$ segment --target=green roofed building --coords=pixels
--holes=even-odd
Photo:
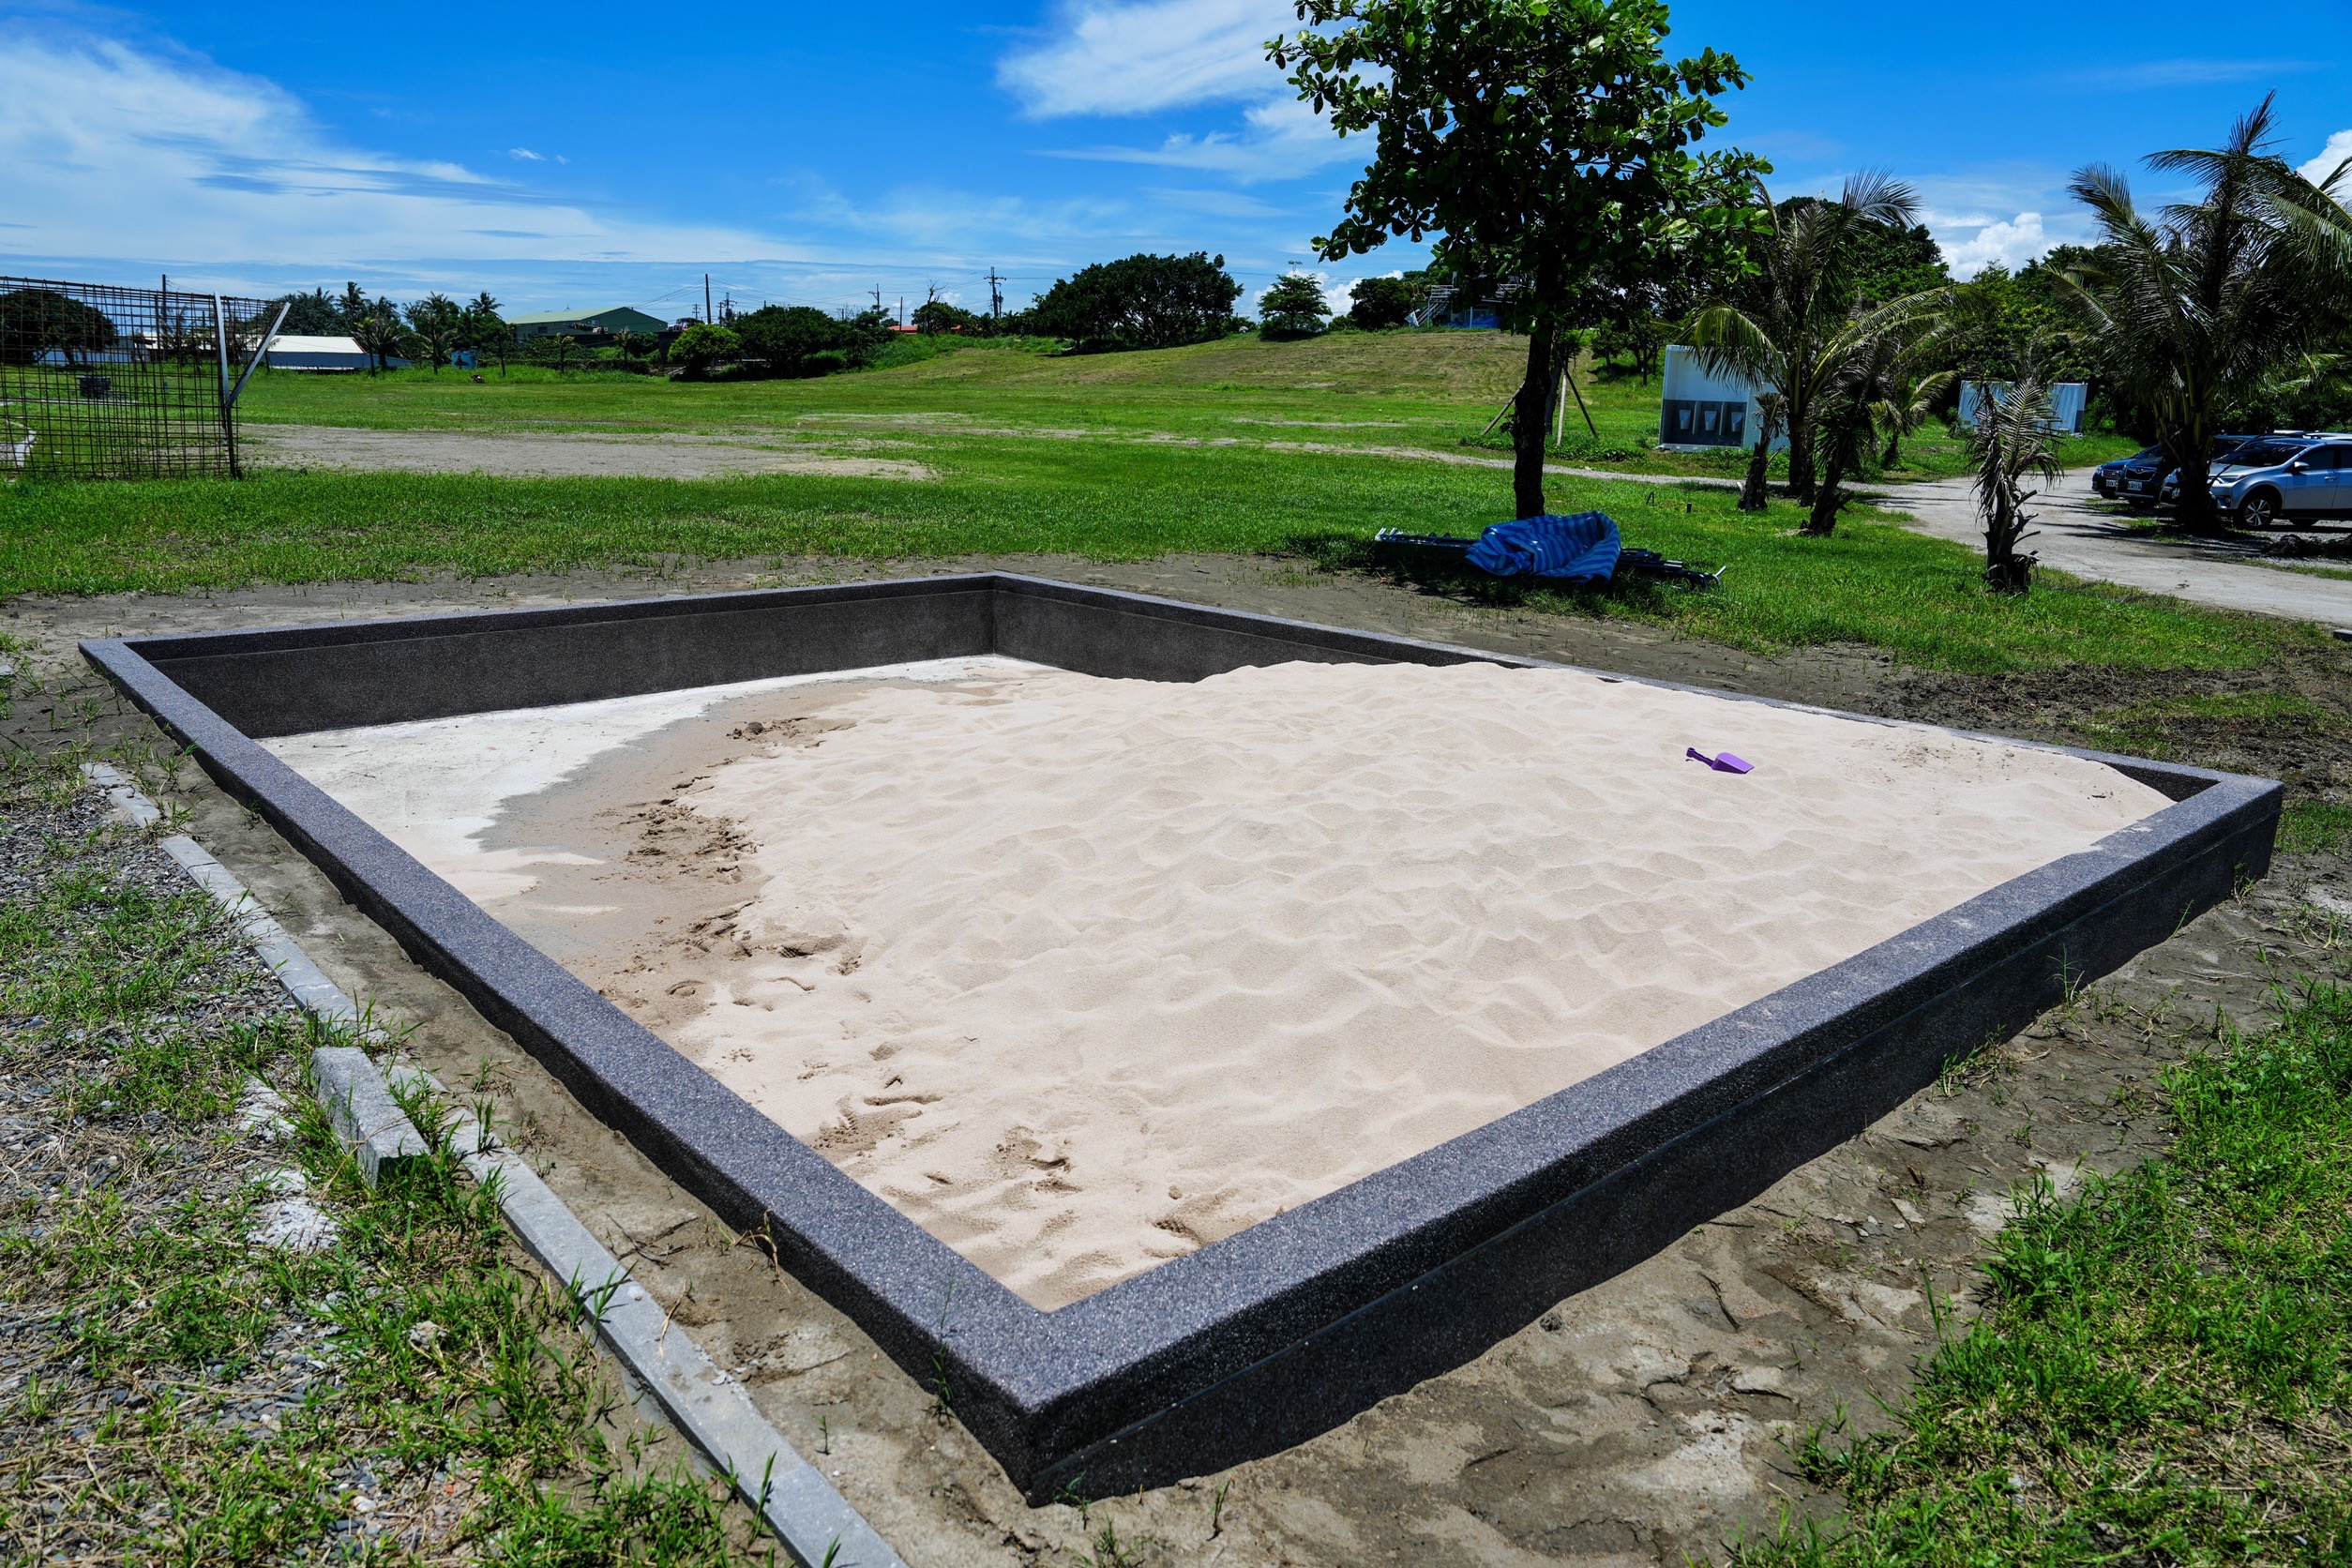
[[[615,307],[589,312],[559,311],[527,313],[507,318],[519,339],[550,337],[586,337],[614,335],[626,332],[652,334],[663,331],[668,324],[643,311],[628,307]]]

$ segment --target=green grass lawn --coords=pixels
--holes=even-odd
[[[1503,438],[1480,433],[1515,389],[1524,369],[1525,339],[1494,332],[1401,331],[1267,342],[1248,334],[1170,351],[1073,356],[1046,353],[1039,341],[927,339],[891,345],[896,367],[810,381],[671,382],[665,377],[520,367],[470,374],[413,369],[374,377],[259,375],[245,397],[246,418],[258,423],[316,423],[384,429],[574,429],[605,432],[708,430],[826,432],[874,420],[940,430],[974,422],[1038,430],[1431,447],[1507,446]],[[1658,433],[1660,384],[1585,363],[1576,378],[1592,424],[1571,404],[1560,450],[1562,460],[1636,472],[1738,475],[1741,454],[1671,454],[1639,449]],[[1898,478],[1961,472],[1961,444],[1938,425],[1907,439]],[[2062,461],[2088,464],[2137,449],[2129,437],[2095,436],[2062,443]]]
[[[731,430],[833,435],[877,423],[882,434],[923,434],[961,425],[1051,433],[1153,434],[1256,443],[1277,440],[1451,447],[1478,429],[1516,384],[1523,341],[1495,334],[1399,332],[1265,343],[1249,335],[1167,351],[1071,356],[1045,354],[1019,343],[972,341],[889,369],[802,381],[758,380],[691,383],[622,373],[560,372],[538,368],[485,370],[480,384],[462,371],[410,369],[375,377],[257,376],[245,397],[245,417],[256,423],[315,423],[388,429],[574,429],[596,431]]]
[[[1331,565],[1359,566],[1380,527],[1469,535],[1510,514],[1508,474],[1465,445],[1519,374],[1515,341],[1489,333],[1394,333],[1266,344],[1249,337],[1161,353],[1063,357],[1011,345],[973,344],[897,368],[815,380],[695,384],[617,374],[400,372],[379,377],[262,376],[248,394],[252,421],[445,430],[732,434],[826,453],[914,460],[934,476],[925,480],[794,475],[694,481],[271,472],[244,483],[27,485],[0,490],[0,594],[155,591],[284,582],[832,556],[859,570],[898,558],[1052,552],[1119,561],[1175,551],[1306,553]],[[1554,510],[1606,509],[1630,543],[1728,571],[1722,589],[1701,595],[1629,585],[1604,593],[1538,596],[1532,603],[1567,612],[1641,619],[1762,651],[1841,642],[1878,647],[1918,665],[1986,672],[2079,662],[2151,668],[2256,665],[2306,630],[2047,575],[2030,598],[2008,601],[1983,593],[1971,553],[1855,510],[1831,541],[1793,538],[1794,508],[1743,516],[1724,489],[1556,475],[1547,491]],[[1627,419],[1654,405],[1654,394],[1621,377],[1595,412]]]
[[[1470,535],[1508,511],[1503,475],[1405,460],[1127,444],[942,441],[923,452],[942,476],[931,482],[778,475],[711,482],[277,473],[244,483],[52,486],[0,494],[0,593],[167,592],[249,582],[408,578],[816,555],[881,573],[892,558],[1056,551],[1116,561],[1175,551],[1304,553],[1338,566],[1361,565],[1380,526]],[[1602,592],[1538,595],[1531,602],[1560,611],[1645,620],[1758,650],[1844,642],[1877,646],[1919,665],[1985,672],[2067,663],[2213,668],[2261,663],[2284,641],[2319,635],[2285,623],[2200,611],[2179,602],[2050,575],[2022,601],[1986,594],[1968,552],[1885,521],[1852,518],[1832,540],[1795,538],[1796,509],[1782,505],[1761,517],[1737,513],[1728,493],[1602,480],[1555,481],[1555,505],[1609,510],[1630,542],[1728,569],[1722,588],[1700,594],[1629,583]]]

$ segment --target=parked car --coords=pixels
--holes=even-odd
[[[2092,471],[2091,481],[2094,491],[2104,499],[2123,499],[2122,484],[2127,474],[2135,469],[2145,469],[2162,462],[2163,447],[2159,445],[2146,447],[2137,453],[2101,464]]]
[[[2114,498],[2123,500],[2133,511],[2145,513],[2159,505],[2173,505],[2178,499],[2177,470],[2158,445],[2123,461],[2131,466],[2118,476]],[[2228,455],[2253,437],[2245,434],[2222,434],[2213,438],[2209,460],[2209,468],[2217,468]]]
[[[2334,439],[2320,435],[2283,432],[2247,442],[2209,476],[2214,505],[2244,528],[2265,528],[2285,520],[2352,516],[2352,437]]]

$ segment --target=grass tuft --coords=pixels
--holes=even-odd
[[[2216,1047],[2172,1068],[2164,1080],[2179,1137],[2172,1152],[2061,1203],[2043,1183],[2024,1195],[1989,1263],[1988,1310],[1964,1336],[1947,1338],[1924,1368],[1897,1429],[1841,1447],[1817,1429],[1795,1447],[1806,1476],[1845,1494],[1853,1511],[1845,1524],[1802,1526],[1735,1550],[1738,1564],[1839,1565],[2343,1560],[2352,1550],[2352,1229],[2342,1195],[2352,1186],[2352,993],[2324,985],[2294,998],[2277,1029],[2251,1037],[2225,1028]]]
[[[2352,805],[2322,801],[2290,802],[2284,809],[2276,846],[2281,852],[2300,853],[2337,852],[2352,842]]]
[[[224,917],[143,834],[104,821],[92,792],[68,789],[73,755],[10,766],[0,789],[0,1040],[15,1116],[29,1138],[0,1179],[0,1560],[58,1562],[309,1560],[720,1563],[774,1559],[772,1545],[722,1484],[689,1472],[672,1437],[613,1426],[620,1391],[579,1327],[575,1303],[521,1259],[490,1194],[469,1181],[444,1138],[419,1169],[370,1190],[302,1084],[309,1049],[335,1037],[294,1009]],[[261,1244],[256,1228],[292,1192],[326,1215],[333,1235],[312,1252]],[[272,1143],[244,1133],[233,1113],[255,1078],[276,1087],[294,1120]]]

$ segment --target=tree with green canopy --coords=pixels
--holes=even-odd
[[[847,343],[846,324],[823,310],[806,306],[767,306],[738,318],[732,329],[740,339],[743,354],[772,375],[791,377],[822,372],[823,365],[813,363],[820,354],[837,354]]]
[[[337,301],[321,287],[308,293],[281,296],[288,309],[279,331],[287,336],[341,336],[344,331],[342,317]],[[263,324],[265,329],[274,311],[264,311]]]
[[[371,375],[385,368],[388,358],[400,355],[408,336],[395,309],[388,300],[379,300],[369,307],[353,324],[350,333],[357,346],[369,356]]]
[[[957,334],[973,336],[984,335],[988,328],[986,319],[948,301],[933,297],[915,309],[912,314],[912,323],[922,335]]]
[[[1259,305],[1261,326],[1269,334],[1304,338],[1320,332],[1330,313],[1320,283],[1311,276],[1294,272],[1282,275],[1260,297]]]
[[[2214,439],[2343,324],[2352,289],[2352,158],[2314,183],[2275,154],[2273,100],[2268,98],[2236,123],[2221,148],[2163,151],[2145,160],[2159,174],[2192,176],[2203,188],[2197,197],[2143,214],[2121,171],[2095,164],[2077,173],[2069,188],[2093,213],[2103,242],[2094,260],[2066,277],[2066,292],[2082,305],[2103,364],[2120,395],[2145,412],[2178,472],[2179,520],[2188,528],[2209,531],[2222,523],[2208,489]]]
[[[1357,328],[1367,331],[1392,329],[1405,325],[1410,314],[1421,307],[1420,293],[1404,278],[1377,277],[1361,279],[1353,286],[1348,316]]]
[[[2061,472],[2056,457],[2057,430],[2050,386],[2039,368],[2035,348],[2029,347],[2013,380],[1993,388],[1978,403],[1973,423],[1967,432],[1971,475],[1984,534],[1987,563],[1984,579],[1996,592],[2021,595],[2028,592],[2036,555],[2017,550],[2035,519],[2025,507],[2037,492],[2023,488],[2030,478],[2051,483]]]
[[[1375,157],[1349,191],[1342,221],[1316,246],[1327,262],[1371,251],[1393,235],[1432,236],[1433,263],[1460,279],[1515,285],[1501,303],[1508,324],[1528,333],[1527,369],[1514,412],[1515,499],[1520,517],[1544,512],[1544,441],[1558,378],[1559,334],[1587,317],[1596,290],[1621,289],[1670,266],[1677,251],[1723,244],[1746,225],[1749,180],[1767,165],[1738,150],[1700,155],[1692,146],[1727,119],[1713,100],[1749,80],[1733,58],[1709,49],[1675,63],[1662,49],[1669,29],[1664,0],[1297,0],[1301,32],[1268,42],[1268,55],[1339,135],[1372,134]]]
[[[462,309],[458,345],[477,354],[495,354],[504,375],[514,340],[513,327],[503,318],[501,304],[485,289]]]
[[[698,323],[683,330],[671,345],[670,354],[671,360],[682,365],[684,379],[701,379],[716,363],[735,358],[743,350],[742,341],[734,331],[727,327],[705,323]]]
[[[79,364],[84,355],[115,349],[120,336],[113,320],[100,310],[56,291],[23,287],[0,295],[0,363],[30,366],[53,352],[71,365]]]
[[[1067,339],[1081,352],[1165,348],[1216,339],[1231,329],[1233,306],[1243,289],[1224,269],[1224,256],[1197,252],[1187,256],[1139,254],[1081,269],[1037,296],[1029,313],[1031,331]]]

